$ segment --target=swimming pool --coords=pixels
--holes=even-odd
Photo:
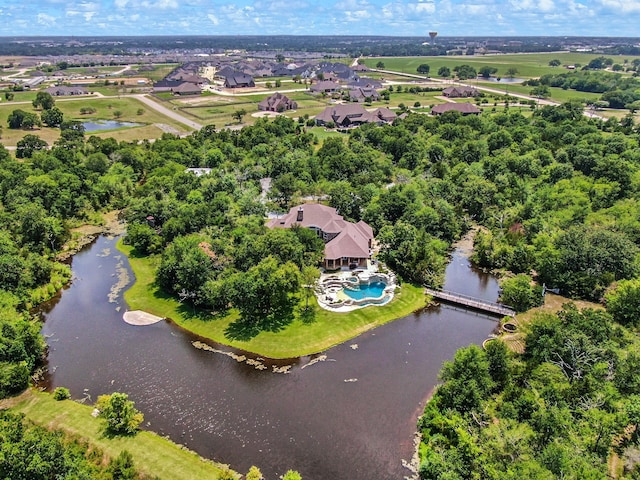
[[[344,288],[344,293],[351,298],[357,300],[368,298],[379,298],[382,296],[383,292],[387,285],[383,282],[378,281],[368,284],[360,285],[354,289],[348,288]]]

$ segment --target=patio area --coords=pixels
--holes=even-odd
[[[378,264],[367,261],[367,268],[351,270],[346,269],[340,271],[322,274],[315,288],[315,292],[319,305],[324,309],[337,312],[346,312],[369,306],[381,306],[386,304],[393,298],[396,285],[396,277],[392,272],[383,273],[378,270]]]

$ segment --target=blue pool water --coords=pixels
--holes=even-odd
[[[345,287],[344,291],[348,296],[354,299],[359,300],[365,298],[377,298],[381,297],[385,287],[386,287],[386,284],[382,282],[373,282],[368,285],[360,285],[357,290],[346,289]]]

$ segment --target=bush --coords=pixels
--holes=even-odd
[[[65,400],[70,398],[70,392],[68,388],[64,387],[58,387],[54,390],[53,394],[53,398],[57,401]]]

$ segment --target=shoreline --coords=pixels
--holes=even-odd
[[[201,311],[190,314],[177,299],[169,298],[165,295],[158,295],[159,290],[155,283],[155,265],[157,257],[147,257],[139,258],[132,254],[133,248],[118,241],[115,247],[126,256],[135,278],[132,284],[128,287],[123,296],[129,310],[141,310],[166,319],[181,328],[205,340],[248,354],[276,360],[294,359],[321,353],[333,347],[351,340],[364,333],[384,324],[402,318],[428,306],[423,287],[404,283],[398,290],[395,298],[389,305],[372,309],[365,308],[345,313],[329,312],[316,306],[314,322],[306,323],[297,318],[277,333],[264,331],[246,341],[230,339],[225,334],[228,326],[239,318],[238,311],[232,310],[223,315],[218,315]]]

